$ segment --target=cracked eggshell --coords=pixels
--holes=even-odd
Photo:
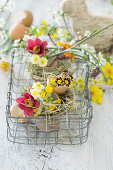
[[[53,92],[54,92],[60,95],[61,94],[65,93],[68,89],[68,86],[59,86],[55,88],[53,88]]]
[[[24,117],[24,111],[22,110],[18,107],[18,103],[16,102],[11,106],[10,110],[11,116],[14,117],[15,120],[17,120],[16,117]],[[25,122],[27,120],[25,119],[20,118],[19,120],[18,118],[18,122]]]
[[[28,28],[24,25],[19,23],[17,24],[15,24],[10,27],[9,31],[9,35],[12,40],[17,40],[18,39],[22,40],[24,36],[25,32],[29,32]]]
[[[31,12],[27,10],[22,10],[20,11],[19,11],[15,14],[14,19],[14,23],[20,23],[28,27],[31,26],[31,25],[33,21],[33,16]]]
[[[68,90],[68,86],[56,86],[58,87],[53,87],[53,92],[59,95],[64,93]],[[47,85],[50,85],[50,83],[49,79],[52,78],[53,78],[55,81],[56,77],[49,76],[47,80]]]

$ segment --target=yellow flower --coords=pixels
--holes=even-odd
[[[57,28],[56,31],[59,31],[60,28]]]
[[[7,71],[9,70],[10,66],[9,62],[1,61],[0,64],[0,69],[6,72]]]
[[[61,104],[61,100],[60,97],[57,101],[58,104]]]
[[[85,84],[83,83],[79,83],[77,86],[78,90],[83,91],[85,86]]]
[[[100,104],[102,103],[102,99],[103,91],[98,87],[100,86],[93,84],[95,85],[90,85],[89,88],[90,91],[92,96],[92,102]]]
[[[42,92],[41,90],[40,97],[44,98],[46,94],[43,90]]]
[[[108,62],[103,66],[101,68],[104,73],[108,78],[113,79],[113,65],[112,67],[111,63]],[[101,76],[104,78],[104,75]],[[108,79],[108,81],[109,81],[109,80]]]
[[[44,86],[40,84],[42,83],[38,82],[37,83],[33,83],[33,84],[32,88],[38,90],[40,92],[43,88],[44,90]]]
[[[102,97],[99,97],[97,101],[98,104],[101,104],[102,102]]]
[[[41,57],[39,60],[39,66],[42,67],[46,67],[48,62],[48,61],[45,57]]]
[[[62,44],[60,43],[62,42],[58,41],[56,42],[57,46],[60,46]]]
[[[66,43],[62,43],[61,45],[65,48],[67,49],[71,47],[71,45]]]
[[[49,80],[51,85],[54,86],[55,84],[55,80],[51,78]]]
[[[67,35],[68,35],[68,31],[66,30],[63,32]]]
[[[39,92],[37,90],[33,89],[31,89],[30,92],[32,96],[36,99],[39,97]]]
[[[77,79],[77,83],[79,84],[80,83],[84,83],[84,79],[80,77]]]
[[[42,33],[42,28],[40,26],[38,29],[38,32],[35,34],[36,36],[37,37],[41,35],[42,35],[43,31]]]
[[[47,23],[45,22],[47,21],[43,20],[40,22],[44,25]]]
[[[38,113],[36,113],[35,112],[34,117],[37,117],[38,115]]]
[[[40,57],[38,55],[34,54],[35,55],[32,55],[31,59],[31,63],[34,64],[38,64],[39,62]]]
[[[45,91],[48,93],[52,93],[53,90],[51,86],[49,85],[48,84],[45,88]]]
[[[50,105],[50,109],[53,110],[55,110],[55,106],[54,105]]]
[[[33,113],[36,113],[37,111],[37,109],[33,109]]]
[[[70,87],[68,88],[76,90],[76,86],[77,88],[76,84],[76,80],[74,80],[70,83],[72,84],[68,86]]]
[[[24,104],[28,106],[33,106],[33,102],[32,102],[28,99],[24,100],[25,103]]]
[[[69,52],[65,52],[64,54],[66,58],[71,58],[71,53]]]

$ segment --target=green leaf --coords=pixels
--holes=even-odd
[[[110,0],[110,1],[113,6],[113,0]]]
[[[48,32],[50,35],[55,33],[55,27],[53,25],[49,30],[49,32]]]
[[[110,60],[110,58],[106,55],[104,55],[104,60],[105,58],[108,63]]]

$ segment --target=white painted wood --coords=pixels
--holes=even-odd
[[[6,132],[5,110],[6,101],[7,83],[7,75],[0,73],[0,79],[1,77],[0,84],[0,170],[58,170],[113,170],[113,107],[112,109],[113,103],[113,91],[107,91],[104,95],[103,104],[99,106],[95,104],[94,107],[94,116],[92,120],[89,133],[89,137],[88,142],[80,146],[48,146],[44,147],[23,145],[14,144],[10,143],[7,139]],[[51,7],[59,3],[61,0],[47,0],[49,1],[43,0],[17,0],[16,10],[22,8],[31,9],[35,16],[34,23],[39,23],[39,20],[45,18],[46,10],[47,6]],[[92,0],[92,4],[90,0],[86,0],[89,2],[89,6],[95,4],[95,10],[92,9],[92,12],[102,13],[107,7],[104,5],[107,4],[107,0],[106,1],[98,0]],[[94,11],[100,7],[100,11],[96,11]],[[39,151],[42,150],[42,152]]]

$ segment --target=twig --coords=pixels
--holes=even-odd
[[[64,23],[69,35],[71,36],[71,39],[73,37],[70,32],[67,25],[64,14],[63,17],[63,19]]]
[[[48,34],[48,35],[52,43],[57,47],[57,46],[53,40],[52,39],[49,33]]]
[[[0,10],[0,12],[3,12],[4,10],[4,8],[9,1],[10,0],[7,0],[3,6]]]

